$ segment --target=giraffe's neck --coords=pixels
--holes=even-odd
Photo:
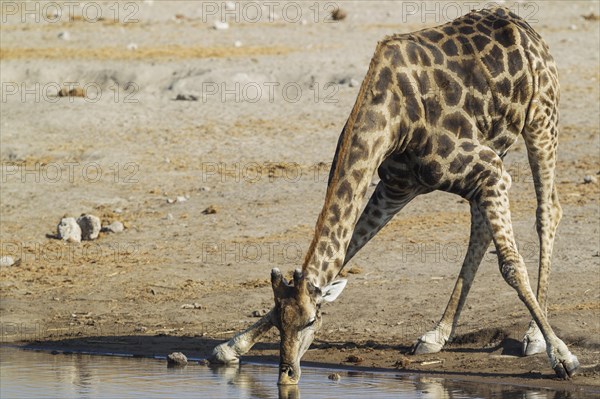
[[[390,89],[381,83],[381,66],[374,56],[362,85],[353,109],[340,137],[332,166],[324,205],[317,221],[314,236],[304,261],[303,270],[306,276],[313,284],[322,287],[334,279],[343,267],[347,249],[366,193],[374,173],[383,160],[391,151],[394,141],[393,128],[389,121],[389,102],[394,100],[383,93]]]

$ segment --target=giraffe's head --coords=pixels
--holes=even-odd
[[[296,269],[293,276],[293,285],[287,282],[279,270],[275,268],[271,273],[271,280],[274,293],[275,305],[272,322],[280,330],[280,360],[278,385],[297,384],[300,378],[300,360],[309,347],[313,340],[316,332],[321,326],[321,304],[325,302],[331,302],[337,298],[346,284],[346,280],[338,280],[323,288],[317,287],[307,280],[300,270]]]

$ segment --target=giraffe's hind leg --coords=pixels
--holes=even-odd
[[[449,340],[453,334],[461,312],[481,261],[492,239],[491,233],[484,220],[483,215],[475,203],[471,201],[471,231],[468,249],[460,272],[453,291],[444,313],[436,327],[419,338],[413,349],[413,354],[435,353],[440,351]]]
[[[568,378],[574,374],[579,365],[577,358],[571,353],[566,345],[555,334],[547,320],[545,313],[534,295],[530,285],[526,267],[518,251],[513,232],[509,208],[508,191],[510,184],[510,176],[500,169],[495,171],[483,184],[478,195],[478,204],[490,229],[498,255],[499,265],[502,275],[508,284],[516,290],[520,299],[524,302],[541,332],[546,342],[546,350],[552,367],[560,378]]]
[[[548,117],[544,115],[535,127],[527,127],[523,135],[526,145],[537,199],[536,226],[539,239],[539,273],[537,289],[537,299],[545,315],[547,311],[547,306],[549,279],[555,234],[562,215],[562,211],[559,201],[555,181],[556,152],[558,132],[556,126],[556,118]],[[536,323],[532,321],[523,339],[522,349],[524,355],[531,355],[544,352],[546,348],[545,341]]]

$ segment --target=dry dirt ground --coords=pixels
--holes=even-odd
[[[348,18],[340,22],[328,21],[328,3],[301,3],[298,10],[277,2],[270,15],[267,5],[241,2],[229,16],[229,30],[213,29],[214,21],[222,18],[223,2],[143,2],[80,4],[72,10],[63,4],[58,13],[43,2],[32,5],[33,15],[24,15],[22,2],[2,10],[0,65],[2,74],[1,155],[2,166],[0,235],[2,254],[18,259],[17,265],[0,268],[2,341],[156,355],[178,350],[205,357],[213,346],[256,321],[251,312],[271,308],[272,294],[268,278],[272,266],[288,271],[300,265],[323,201],[328,170],[338,136],[352,106],[377,41],[387,34],[407,32],[445,22],[469,10],[444,3],[342,2]],[[557,181],[564,212],[556,241],[551,278],[549,320],[583,364],[580,375],[570,382],[555,381],[545,355],[519,358],[519,343],[530,317],[512,289],[501,278],[492,246],[483,262],[457,329],[457,339],[440,354],[408,357],[406,370],[574,389],[600,384],[600,322],[599,183],[584,184],[584,175],[599,179],[599,34],[599,2],[507,2],[546,39],[558,63],[562,83],[560,144]],[[443,311],[457,275],[468,238],[468,205],[457,196],[433,192],[412,202],[348,266],[349,285],[338,301],[325,309],[323,329],[303,360],[336,365],[355,355],[362,366],[396,369],[416,338],[433,326]],[[522,140],[506,158],[514,182],[511,194],[514,228],[532,279],[536,283],[537,243],[534,194]],[[61,216],[95,213],[106,223],[120,219],[127,229],[121,234],[103,234],[95,241],[69,245],[53,238]],[[275,330],[249,355],[265,360],[277,359],[277,336]],[[69,84],[85,87],[87,98],[55,96],[59,88]],[[197,101],[176,101],[178,95],[197,96]],[[444,361],[426,366],[419,363],[432,360]]]

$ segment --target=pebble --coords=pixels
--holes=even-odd
[[[64,40],[70,40],[70,33],[67,31],[63,31],[58,34],[58,38]]]
[[[333,373],[328,376],[329,381],[330,380],[336,381],[340,381],[341,379],[341,378],[340,374],[337,373]]]
[[[57,227],[57,234],[58,238],[68,242],[81,242],[82,236],[82,231],[79,225],[75,219],[71,217],[62,218]]]
[[[116,208],[112,211],[115,213],[119,214],[123,213],[123,212],[122,208]]]
[[[122,222],[119,221],[115,221],[110,224],[102,228],[102,232],[119,233],[124,231],[124,226]]]
[[[178,94],[175,99],[177,101],[198,101],[198,96],[190,94]]]
[[[183,304],[181,307],[181,309],[203,309],[203,307],[201,304],[197,303],[192,303],[194,304]]]
[[[77,223],[81,229],[81,238],[84,240],[93,240],[97,238],[101,230],[101,222],[99,218],[93,215],[85,214],[77,219]]]
[[[236,9],[236,6],[234,2],[230,1],[229,1],[225,3],[225,10],[230,11],[232,11]]]
[[[252,317],[260,317],[265,316],[268,312],[268,310],[262,309],[260,310],[256,310],[252,312]]]
[[[597,178],[594,176],[590,175],[586,175],[585,177],[584,175],[583,182],[586,184],[595,183],[593,184],[597,183]]]
[[[169,220],[173,220],[174,218],[172,214],[170,213],[169,212],[166,216],[166,219]]]
[[[242,42],[240,40],[236,40],[234,43],[234,47],[238,48],[242,46]]]
[[[206,366],[210,365],[210,362],[206,359],[200,359],[198,362],[198,364],[202,366]]]
[[[1,256],[0,259],[0,267],[9,267],[15,264],[15,261],[13,257],[9,256]]]
[[[173,352],[167,356],[167,362],[168,366],[173,367],[181,367],[186,366],[188,362],[187,358],[183,353],[179,352]]]
[[[202,213],[207,215],[210,214],[216,214],[217,212],[217,208],[212,205],[202,211]]]
[[[224,22],[217,20],[213,22],[213,28],[217,30],[225,30],[229,29],[229,24],[226,22]]]
[[[189,199],[187,197],[183,196],[178,196],[177,195],[176,200],[179,203],[185,202]]]
[[[360,82],[358,80],[351,78],[353,79],[350,79],[349,83],[349,87],[356,87],[360,86]]]
[[[138,49],[138,45],[135,43],[130,43],[127,45],[127,49],[130,51],[134,51]]]

